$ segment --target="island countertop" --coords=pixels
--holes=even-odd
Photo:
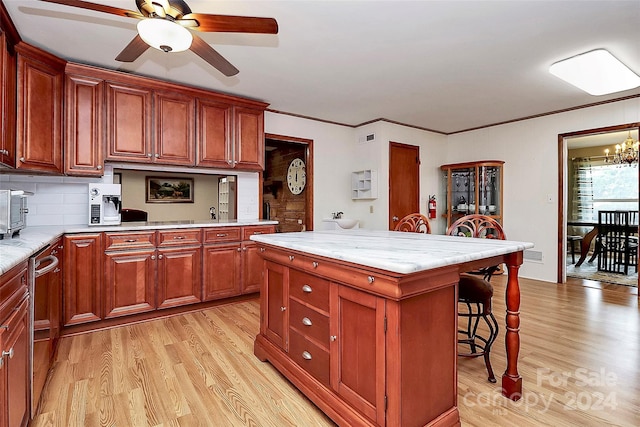
[[[402,274],[407,274],[452,265],[459,264],[525,250],[534,247],[533,243],[504,240],[470,238],[429,234],[360,229],[334,231],[313,231],[250,236],[252,240],[282,248],[353,263],[364,266]]]
[[[179,221],[126,222],[119,225],[105,226],[91,226],[84,224],[52,226],[30,226],[20,231],[19,235],[13,238],[0,239],[0,276],[14,266],[26,260],[31,256],[35,254],[57,238],[65,234],[109,232],[121,232],[132,231],[189,228],[199,228],[220,227],[274,225],[278,224],[278,221],[266,220],[234,220],[218,221],[214,220],[208,221],[183,220]]]

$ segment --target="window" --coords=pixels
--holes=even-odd
[[[622,166],[607,164],[600,164],[594,163],[592,167],[593,207],[594,212],[601,210],[637,210],[639,189],[638,184],[638,167]]]

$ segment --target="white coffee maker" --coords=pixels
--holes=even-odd
[[[121,222],[121,184],[89,184],[89,225],[119,225]]]

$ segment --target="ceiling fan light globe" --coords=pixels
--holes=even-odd
[[[150,18],[139,21],[137,25],[137,29],[140,36],[148,45],[156,49],[166,52],[177,52],[184,51],[190,48],[193,38],[192,34],[185,28],[180,25],[165,19],[159,18]]]

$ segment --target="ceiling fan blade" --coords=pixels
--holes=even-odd
[[[199,26],[192,29],[204,32],[234,32],[253,33],[278,34],[278,25],[275,19],[271,18],[250,17],[225,15],[216,15],[191,13],[183,16],[183,19],[194,19],[199,22]]]
[[[115,59],[121,62],[133,62],[143,53],[150,47],[147,43],[143,41],[139,35],[136,36],[120,53]]]
[[[76,0],[41,0],[41,1],[75,7],[107,13],[120,16],[129,17],[143,17],[139,13],[134,11],[123,9],[113,7],[100,4],[92,3],[84,1]]]
[[[190,49],[199,56],[226,76],[230,77],[237,74],[240,71],[230,63],[201,38],[193,34],[193,40]]]

